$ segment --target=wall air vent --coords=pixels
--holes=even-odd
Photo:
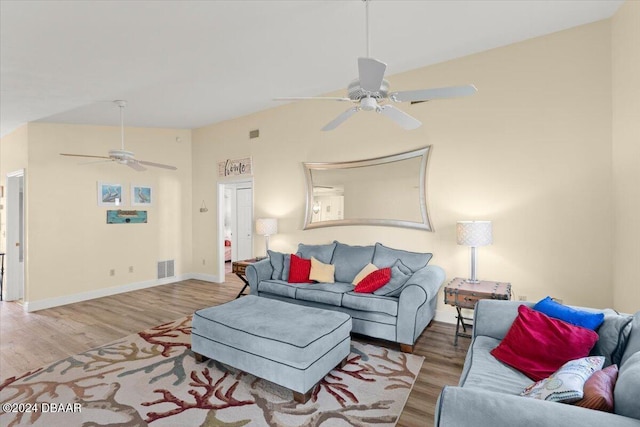
[[[175,274],[174,264],[174,260],[168,260],[164,261],[159,261],[157,265],[157,279],[161,279],[169,277],[173,277]]]

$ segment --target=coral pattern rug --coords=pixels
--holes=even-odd
[[[138,333],[24,374],[4,380],[0,385],[0,426],[38,425],[43,426],[224,426],[230,427],[253,426],[291,427],[296,426],[394,426],[404,406],[424,358],[354,341],[345,367],[331,371],[314,390],[312,397],[306,404],[295,403],[289,390],[211,360],[197,364],[190,350],[191,316]]]

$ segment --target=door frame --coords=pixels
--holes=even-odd
[[[228,178],[223,181],[218,181],[217,186],[217,233],[216,246],[218,250],[217,265],[217,277],[216,282],[221,283],[225,282],[224,237],[224,222],[226,205],[225,207],[225,188],[232,185],[235,187],[239,184],[245,184],[252,189],[252,225],[254,216],[255,204],[254,182],[253,177],[238,177]]]
[[[6,205],[6,235],[5,239],[6,265],[3,280],[3,300],[8,301],[13,301],[21,299],[25,300],[25,277],[27,257],[26,252],[26,178],[25,168],[6,174],[6,186],[7,190]],[[22,235],[21,237],[18,225],[20,219],[18,179],[22,177],[22,190],[23,194],[22,205]],[[17,257],[18,253],[13,246],[16,241],[20,241],[23,257],[22,264]]]

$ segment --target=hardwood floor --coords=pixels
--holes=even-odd
[[[220,304],[233,300],[243,285],[235,275],[228,274],[224,284],[217,284],[196,280],[190,280],[30,313],[24,312],[18,303],[0,301],[0,382],[7,378],[157,325],[192,313],[201,308]],[[416,342],[414,353],[426,358],[397,426],[402,427],[417,427],[432,426],[436,400],[443,386],[457,384],[469,343],[468,339],[460,339],[457,347],[453,346],[454,325],[434,321]],[[356,336],[357,339],[397,349],[397,344]]]

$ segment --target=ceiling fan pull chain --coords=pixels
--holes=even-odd
[[[125,105],[123,101],[119,102],[120,113],[121,143],[121,148],[124,152],[124,109]]]

